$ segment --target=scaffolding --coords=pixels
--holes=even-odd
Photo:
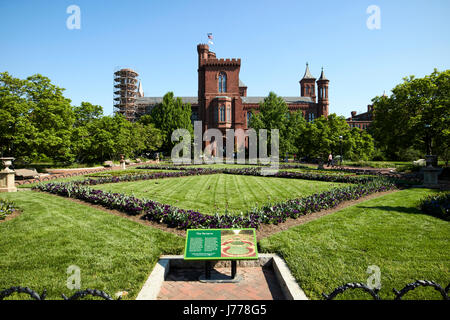
[[[114,96],[113,96],[115,112],[124,115],[127,120],[132,121],[136,121],[136,98],[138,94],[137,89],[138,78],[138,73],[131,69],[127,68],[123,68],[114,72]]]

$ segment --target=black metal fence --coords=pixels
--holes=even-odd
[[[15,286],[17,287],[11,287],[0,292],[0,301],[9,296],[15,293],[24,294],[28,294],[31,299],[38,300],[45,300],[46,296],[46,289],[40,294],[33,290],[27,287]],[[105,300],[115,300],[108,295],[108,294],[103,291],[95,289],[88,289],[84,290],[76,291],[72,296],[68,297],[63,294],[61,295],[64,300],[77,300],[84,297],[89,296],[99,297]],[[117,300],[121,300],[120,296]]]
[[[409,283],[402,289],[399,291],[394,288],[393,292],[395,295],[394,300],[400,300],[409,292],[419,287],[432,287],[441,294],[443,300],[450,300],[448,294],[450,287],[450,282],[445,289],[439,284],[433,281],[425,280],[416,280],[415,282]],[[338,287],[329,294],[322,293],[325,300],[332,300],[337,296],[349,290],[359,289],[371,295],[374,300],[381,300],[378,294],[379,290],[375,288],[371,288],[363,283],[358,283],[348,283]],[[11,287],[0,292],[0,301],[14,293],[25,294],[29,295],[31,299],[38,300],[45,300],[46,296],[46,289],[40,294],[27,287],[14,286],[16,287]],[[63,294],[61,295],[64,300],[76,300],[81,299],[87,296],[99,297],[105,300],[115,300],[109,295],[103,291],[95,289],[88,289],[77,291],[72,295],[68,297]],[[121,300],[120,296],[117,300]]]
[[[437,283],[433,281],[425,280],[416,280],[415,282],[409,283],[402,289],[399,291],[394,288],[393,292],[395,295],[394,300],[401,300],[404,295],[410,291],[415,289],[419,287],[432,287],[441,294],[443,300],[449,300],[448,291],[449,293],[450,285],[449,283],[445,289]],[[340,294],[341,294],[350,289],[360,289],[371,295],[374,300],[381,300],[378,294],[379,293],[379,289],[369,287],[365,284],[361,283],[348,283],[341,286],[337,287],[334,291],[329,294],[322,293],[323,297],[327,300],[331,300]]]

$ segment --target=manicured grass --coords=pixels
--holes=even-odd
[[[450,282],[450,253],[448,245],[450,238],[450,223],[421,213],[417,208],[418,199],[433,192],[425,189],[409,189],[380,197],[347,208],[333,214],[277,234],[263,240],[259,243],[263,252],[277,252],[284,256],[294,276],[309,298],[322,299],[321,292],[329,294],[335,288],[347,282],[366,282],[369,275],[366,271],[369,265],[377,265],[381,270],[381,287],[380,296],[384,299],[394,299],[393,288],[400,290],[407,284],[418,279],[434,280],[445,288]],[[440,293],[431,288],[419,288],[408,293],[403,299],[441,299]],[[371,297],[360,291],[350,290],[337,298],[350,299],[363,299]]]
[[[48,299],[60,299],[63,292],[67,297],[75,292],[66,288],[67,269],[71,264],[81,268],[81,289],[92,288],[103,290],[112,295],[119,291],[129,291],[128,299],[135,298],[161,254],[181,254],[184,240],[180,237],[83,205],[75,203],[63,198],[39,192],[25,191],[8,194],[0,194],[0,198],[11,199],[23,213],[10,221],[0,222],[0,290],[15,286],[27,286],[41,293],[44,288],[48,290]],[[15,299],[30,299],[25,294],[11,296]]]
[[[215,175],[196,176],[128,182],[100,185],[96,185],[95,189],[128,194],[141,198],[147,198],[161,203],[173,205],[183,209],[197,210],[202,213],[208,214],[229,212],[238,213],[267,204],[306,196],[346,184],[336,183],[267,177],[248,176],[224,174],[213,174]]]

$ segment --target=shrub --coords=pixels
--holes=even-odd
[[[419,206],[420,210],[425,213],[445,220],[450,221],[450,192],[440,192],[440,193],[428,196],[424,198],[420,201]]]

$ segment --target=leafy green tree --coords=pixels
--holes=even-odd
[[[271,129],[279,129],[279,154],[283,155],[287,152],[291,151],[292,147],[292,141],[288,137],[291,133],[287,128],[290,116],[288,106],[282,97],[277,96],[274,92],[270,92],[269,94],[259,106],[259,112],[254,112],[252,109],[252,114],[249,125],[252,128],[258,133],[262,129],[267,129],[268,150],[270,150],[271,140]]]
[[[427,135],[431,142],[431,152],[448,161],[448,149],[450,137],[450,70],[440,72],[435,69],[433,73],[423,78],[416,78],[412,76],[404,78],[404,82],[398,85],[392,90],[393,94],[389,97],[383,96],[374,98],[374,119],[370,131],[375,139],[377,148],[383,151],[390,159],[406,159],[405,154],[414,154],[410,148],[417,150],[424,155],[426,151]]]
[[[81,102],[81,106],[73,107],[73,109],[75,116],[75,126],[77,127],[85,125],[93,121],[93,120],[101,118],[103,115],[103,110],[102,106],[96,105],[94,105],[88,102]]]
[[[329,153],[335,155],[343,155],[344,159],[359,160],[369,160],[374,152],[374,144],[373,139],[368,133],[357,128],[350,128],[343,116],[338,116],[334,113],[326,117],[321,117],[307,124],[305,131],[299,144],[305,155],[325,161]]]
[[[192,136],[193,132],[193,128],[191,120],[191,105],[188,103],[183,105],[181,98],[175,98],[173,92],[168,92],[163,98],[162,102],[154,107],[151,112],[150,117],[143,117],[140,123],[152,123],[156,129],[161,130],[162,136],[162,148],[165,152],[170,153],[174,145],[171,141],[172,132],[177,129],[187,129]]]
[[[295,111],[297,112],[292,112],[288,114],[288,119],[287,119],[284,133],[285,139],[285,144],[286,152],[293,154],[299,154],[304,153],[300,143],[297,143],[304,138],[304,134],[306,129],[307,123],[306,119],[303,117],[303,113],[300,111]]]
[[[70,147],[70,140],[74,119],[74,115],[69,100],[62,95],[64,89],[54,86],[48,78],[38,74],[29,77],[25,80],[15,79],[6,72],[0,74],[0,107],[1,117],[0,121],[2,148],[2,152],[6,152],[27,161],[50,158],[56,161],[71,162],[74,157]]]
[[[41,75],[35,75],[23,80],[12,77],[8,72],[0,73],[0,152],[4,155],[11,155],[25,162],[47,160],[59,163],[63,162],[68,163],[75,161],[82,163],[96,163],[112,159],[118,160],[122,153],[127,157],[139,155],[143,152],[151,152],[162,145],[162,133],[151,123],[131,123],[122,116],[103,116],[103,107],[83,101],[80,106],[71,107],[70,100],[63,96],[63,89],[53,85],[49,79]]]

